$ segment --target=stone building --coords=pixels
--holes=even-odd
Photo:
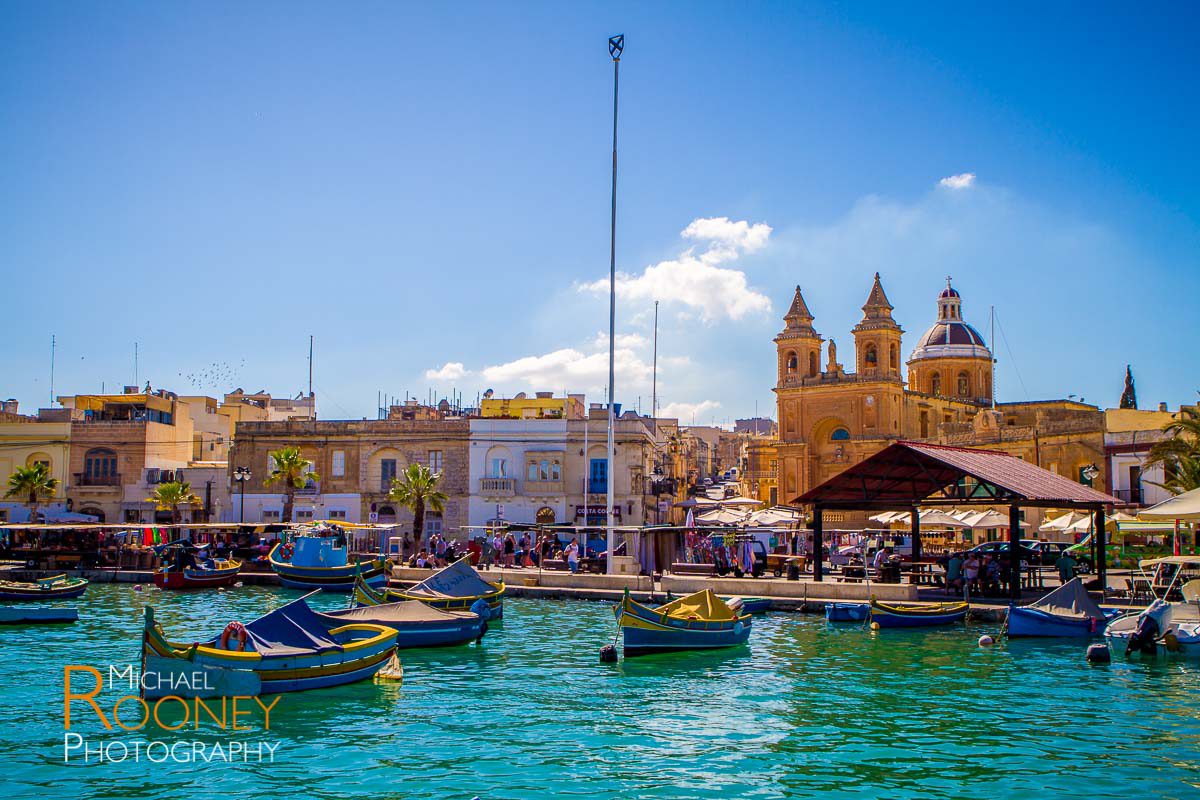
[[[799,287],[784,318],[785,328],[776,336],[778,437],[773,447],[760,443],[748,455],[751,470],[759,476],[760,500],[772,488],[764,465],[774,461],[777,495],[784,503],[898,440],[922,440],[964,446],[1000,449],[1085,483],[1084,471],[1099,470],[1089,483],[1104,486],[1104,415],[1097,407],[1069,400],[993,404],[992,354],[981,334],[964,320],[961,295],[949,282],[937,297],[935,321],[920,337],[902,367],[904,331],[896,319],[877,272],[863,307],[863,319],[852,329],[854,370],[848,370],[839,360],[835,343],[821,336]],[[838,521],[852,525],[866,521],[850,513]]]

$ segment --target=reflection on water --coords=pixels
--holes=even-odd
[[[62,665],[129,663],[137,660],[142,605],[150,600],[172,639],[209,639],[231,620],[246,621],[299,592],[254,587],[207,593],[164,593],[105,585],[91,588],[75,626],[4,629],[7,675],[0,715],[6,784],[23,786],[28,794],[60,790],[66,780],[81,797],[209,798],[232,795],[399,798],[587,798],[1045,797],[1057,794],[1123,798],[1138,792],[1167,797],[1195,796],[1200,754],[1200,714],[1193,699],[1200,671],[1181,662],[1085,664],[1083,643],[1015,642],[980,649],[975,639],[996,626],[870,632],[855,624],[832,625],[819,618],[776,614],[759,619],[749,646],[727,651],[657,655],[600,665],[597,652],[615,633],[611,612],[606,604],[507,599],[505,622],[493,625],[480,646],[402,652],[404,685],[364,683],[281,697],[269,732],[153,731],[159,741],[277,741],[278,762],[270,765],[62,764]],[[345,596],[320,595],[312,602],[321,609],[345,605]],[[132,736],[105,733],[90,721],[85,731],[97,742]]]

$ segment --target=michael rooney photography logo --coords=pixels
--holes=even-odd
[[[199,669],[191,672],[151,673],[132,665],[108,665],[106,671],[88,665],[66,665],[63,677],[63,760],[67,763],[173,762],[182,763],[274,763],[279,743],[254,732],[270,732],[272,713],[282,699],[278,695],[267,702],[255,695],[218,696],[209,672]]]

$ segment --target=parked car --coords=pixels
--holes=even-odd
[[[1007,558],[1009,551],[1009,541],[993,541],[978,545],[968,550],[968,554],[973,554],[977,556],[990,555],[996,557]],[[1033,545],[1040,544],[1035,540],[1022,539],[1020,543],[1020,558],[1029,564],[1036,565],[1042,564],[1041,555],[1033,549]]]
[[[1041,564],[1047,566],[1054,566],[1065,550],[1073,545],[1061,542],[1039,542],[1034,543],[1031,547],[1032,551],[1037,554]],[[1078,564],[1081,572],[1091,572],[1091,559],[1085,553],[1075,552],[1071,554]]]

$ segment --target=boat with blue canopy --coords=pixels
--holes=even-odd
[[[1108,620],[1119,615],[1119,611],[1106,612],[1097,605],[1088,594],[1080,578],[1074,578],[1028,606],[1009,606],[1006,624],[1006,633],[1009,638],[1028,637],[1087,637],[1102,634]]]
[[[872,596],[869,603],[871,622],[881,628],[922,627],[953,624],[964,620],[969,609],[968,602],[905,602],[897,603],[881,601]]]
[[[740,615],[711,590],[707,589],[652,608],[634,601],[627,589],[622,599],[614,608],[614,614],[623,637],[624,653],[627,657],[663,652],[733,647],[746,643],[752,629],[752,618],[750,614]]]
[[[268,557],[272,570],[278,574],[283,585],[292,588],[348,592],[353,590],[357,579],[372,587],[386,586],[391,564],[382,556],[364,561],[350,560],[347,538],[337,526],[289,533],[269,552]]]
[[[297,691],[334,686],[372,677],[396,651],[397,631],[392,627],[366,622],[331,618],[313,611],[301,597],[249,623],[230,622],[219,635],[200,643],[182,643],[169,640],[150,606],[146,607],[143,635],[143,689],[147,698],[181,693],[174,676],[191,673],[206,674],[205,688],[215,694],[254,695]]]
[[[487,621],[477,614],[469,611],[448,611],[435,608],[418,601],[403,601],[372,606],[363,606],[318,613],[320,617],[332,625],[358,623],[385,626],[396,630],[398,634],[396,645],[398,649],[462,645],[482,639],[488,628]]]
[[[237,559],[209,558],[206,545],[197,547],[188,542],[176,542],[155,549],[162,563],[153,576],[153,582],[159,589],[192,589],[221,587],[230,585],[236,581],[242,565]]]
[[[370,606],[403,601],[416,600],[438,609],[449,611],[472,611],[488,619],[501,619],[503,615],[503,596],[506,588],[503,582],[491,583],[484,580],[470,564],[469,557],[464,557],[435,573],[408,589],[377,589],[365,581],[359,581],[355,589],[355,600],[359,605]],[[480,613],[486,608],[487,615]]]

